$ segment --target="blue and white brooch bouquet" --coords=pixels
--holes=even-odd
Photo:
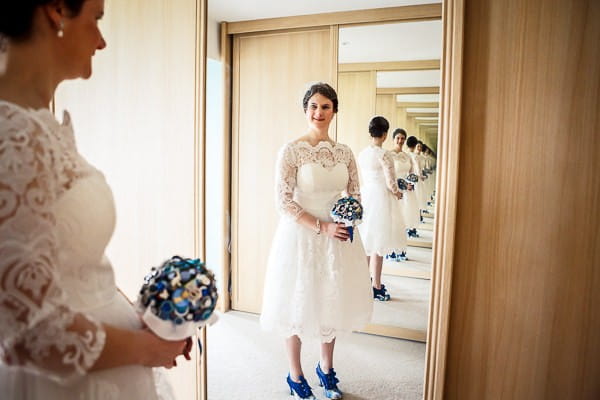
[[[411,182],[412,184],[416,184],[419,180],[419,176],[413,173],[409,173],[407,177],[407,181]]]
[[[336,223],[343,223],[349,234],[351,243],[353,240],[353,235],[354,227],[362,222],[363,208],[359,201],[351,196],[345,197],[338,200],[332,209],[330,213],[331,216]]]
[[[144,283],[139,293],[136,305],[142,319],[155,334],[164,339],[171,340],[182,340],[193,335],[197,328],[216,322],[217,316],[213,314],[217,301],[218,296],[213,273],[198,259],[189,259],[175,256],[163,263],[161,267],[153,267],[151,272],[144,278]]]
[[[398,178],[397,181],[398,186],[400,190],[404,191],[409,190],[409,184],[406,180],[402,178]]]

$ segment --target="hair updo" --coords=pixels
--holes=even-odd
[[[310,98],[316,94],[320,94],[325,97],[332,101],[333,105],[333,109],[334,113],[338,113],[338,99],[336,91],[328,84],[323,82],[319,82],[311,85],[304,95],[302,105],[305,113],[308,107],[308,102]]]
[[[83,5],[86,0],[9,0],[4,4],[0,13],[0,34],[15,41],[20,41],[28,39],[32,33],[34,16],[36,8],[52,3],[62,3],[69,12],[71,17],[79,15]]]
[[[369,123],[369,132],[372,137],[379,138],[384,136],[388,132],[389,128],[389,122],[384,117],[380,116],[375,116],[377,117],[373,117]]]
[[[413,148],[417,145],[419,141],[418,140],[415,136],[410,136],[406,141],[406,143],[407,147],[412,148]]]

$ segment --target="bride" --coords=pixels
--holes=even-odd
[[[264,291],[261,324],[264,329],[276,331],[284,336],[290,369],[287,379],[291,394],[302,399],[315,399],[301,368],[300,356],[302,339],[315,338],[321,342],[321,356],[316,368],[316,375],[324,389],[327,398],[340,399],[342,395],[333,366],[333,355],[336,338],[342,333],[362,328],[370,320],[372,304],[369,274],[360,237],[356,234],[350,242],[348,232],[342,225],[332,222],[329,212],[343,193],[359,199],[359,184],[355,159],[349,147],[333,141],[327,133],[338,106],[337,93],[326,83],[318,83],[311,86],[304,96],[303,107],[309,128],[305,135],[283,146],[278,155],[276,171],[277,207],[282,216],[275,234],[268,262]]]
[[[103,253],[115,226],[115,211],[111,192],[102,174],[88,163],[77,151],[73,129],[67,112],[59,123],[48,107],[58,85],[65,79],[88,78],[91,74],[91,58],[96,50],[102,50],[106,44],[97,24],[104,11],[104,0],[31,0],[4,7],[0,25],[0,93],[0,384],[3,399],[159,399],[152,368],[160,366],[173,367],[177,356],[182,355],[189,359],[191,340],[165,341],[142,327],[138,315],[116,288],[112,266]]]

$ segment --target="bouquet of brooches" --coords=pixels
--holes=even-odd
[[[408,174],[407,178],[406,178],[410,183],[415,184],[419,181],[419,177],[415,174],[413,173],[409,173],[411,174]]]
[[[397,182],[399,189],[403,191],[410,190],[409,185],[411,184],[406,181],[406,180],[402,178],[398,178],[397,181]]]
[[[362,222],[363,210],[362,206],[359,201],[351,196],[345,197],[338,200],[332,209],[330,214],[335,223],[343,223],[349,234],[351,243],[353,240],[353,236],[354,226],[355,226]]]
[[[151,331],[163,339],[172,340],[182,340],[193,335],[197,328],[216,322],[217,316],[213,314],[218,296],[213,273],[198,259],[188,259],[175,256],[168,260],[160,267],[153,267],[151,271],[145,278],[137,300],[137,307],[142,319]]]

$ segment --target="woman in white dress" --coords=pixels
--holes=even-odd
[[[408,149],[408,153],[412,160],[415,173],[418,177],[419,181],[414,185],[414,190],[416,195],[417,203],[417,208],[416,215],[419,222],[421,222],[422,218],[420,212],[422,206],[421,204],[424,199],[424,182],[423,177],[421,173],[421,167],[419,163],[419,159],[417,158],[418,152],[417,148],[420,147],[418,139],[414,136],[409,136],[406,141],[406,145]],[[415,229],[408,232],[409,237],[419,237],[415,226]]]
[[[369,126],[369,133],[371,137],[371,144],[360,153],[358,159],[362,179],[361,190],[364,212],[363,221],[359,228],[364,245],[371,273],[373,288],[373,298],[382,301],[390,300],[390,296],[385,287],[381,282],[381,277],[383,257],[402,245],[404,235],[399,235],[394,226],[399,214],[398,200],[402,198],[402,193],[398,186],[395,173],[393,160],[390,152],[383,149],[382,144],[386,141],[389,124],[385,118],[378,116],[371,119]]]
[[[151,366],[173,366],[176,356],[184,354],[188,359],[191,341],[164,341],[142,327],[138,315],[116,288],[112,268],[103,252],[114,230],[115,216],[112,194],[101,173],[86,162],[77,151],[69,116],[66,112],[60,124],[48,108],[58,84],[65,79],[91,76],[91,55],[107,46],[96,24],[103,14],[103,0],[57,1],[39,0],[3,5],[0,21],[0,126],[0,377],[1,398],[16,400],[29,399],[159,399]]]
[[[422,153],[423,147],[423,143],[420,140],[415,147],[414,152],[414,158],[417,164],[418,168],[418,173],[421,185],[417,191],[417,197],[419,202],[419,206],[420,210],[426,210],[427,206],[428,190],[428,177],[422,172],[426,167],[426,159]]]
[[[321,342],[321,356],[316,368],[316,374],[328,398],[342,398],[333,367],[333,353],[336,338],[342,333],[360,329],[371,319],[372,307],[368,269],[364,256],[364,249],[358,234],[351,243],[347,230],[340,224],[332,222],[330,212],[336,202],[344,194],[360,199],[357,169],[352,152],[348,146],[334,142],[328,135],[329,126],[337,111],[338,102],[335,90],[325,83],[316,83],[309,88],[303,99],[303,106],[308,125],[307,134],[285,145],[279,151],[276,168],[276,189],[277,207],[282,216],[275,234],[268,262],[260,321],[262,328],[280,333],[285,339],[290,370],[287,379],[291,394],[303,399],[315,398],[303,374],[300,360],[302,339],[315,338]]]
[[[407,243],[406,237],[409,230],[415,229],[418,224],[418,208],[414,185],[409,184],[407,190],[403,192],[403,199],[399,202],[400,216],[394,224],[394,226],[399,232],[393,234],[400,238],[398,246],[385,258],[395,261],[407,261],[407,255],[406,253]],[[415,173],[413,162],[410,156],[403,151],[403,146],[406,140],[407,135],[404,129],[398,128],[393,133],[394,148],[390,151],[394,164],[396,177],[405,179],[411,173]]]
[[[427,208],[431,203],[432,197],[435,187],[435,176],[433,173],[433,169],[432,158],[430,154],[431,150],[426,144],[422,144],[422,149],[421,154],[422,158],[423,156],[425,168],[429,171],[427,175],[426,184],[426,201],[424,209],[424,213],[429,213]]]

